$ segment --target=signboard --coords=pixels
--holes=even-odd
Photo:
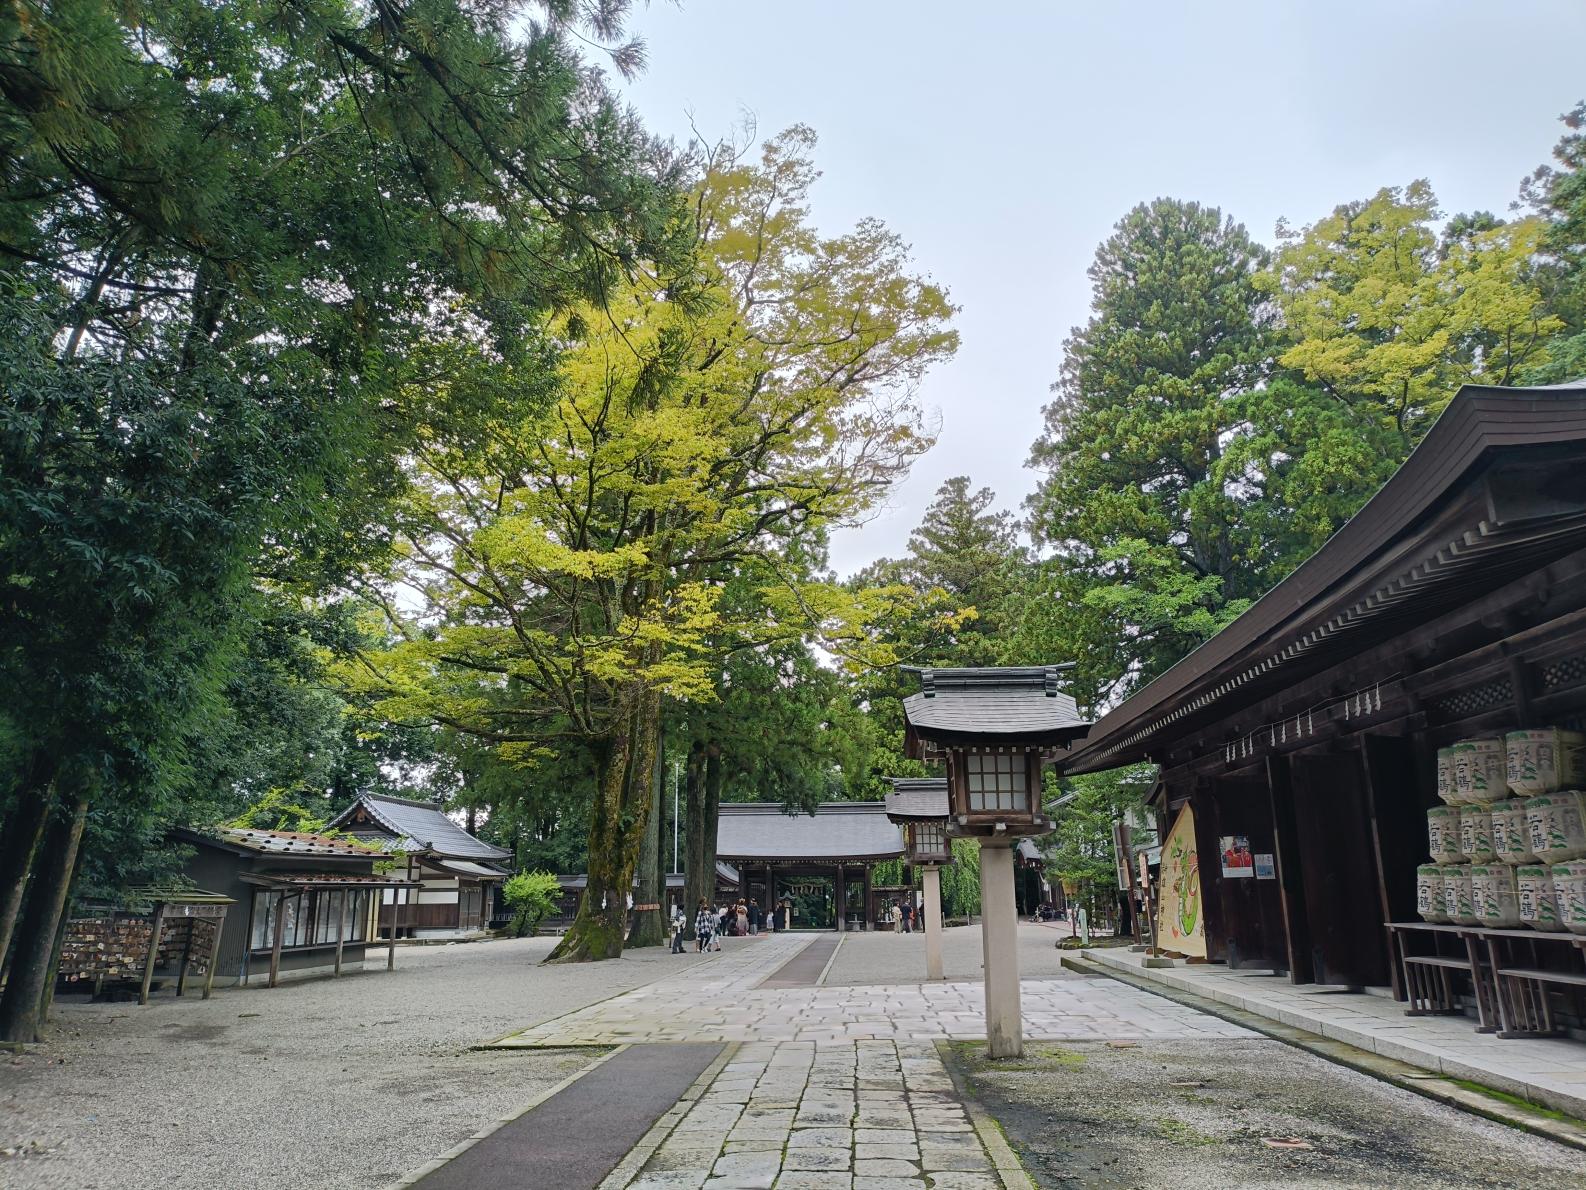
[[[1187,804],[1181,808],[1163,845],[1158,893],[1158,920],[1157,943],[1160,948],[1194,957],[1205,958],[1207,953],[1201,909],[1201,892],[1192,808]]]
[[[1275,879],[1275,863],[1273,854],[1259,853],[1254,856],[1254,867],[1256,879],[1269,880]]]
[[[1246,836],[1230,835],[1220,837],[1219,848],[1221,859],[1221,870],[1224,878],[1251,878],[1255,875],[1254,868],[1254,859]]]

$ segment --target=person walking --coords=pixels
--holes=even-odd
[[[748,905],[748,927],[750,936],[757,936],[762,922],[762,915],[756,899],[751,898]]]
[[[737,904],[735,909],[736,927],[735,936],[744,937],[748,936],[749,930],[749,922],[747,904],[741,899]]]
[[[716,916],[705,899],[701,899],[695,921],[697,953],[704,953],[710,948],[710,944],[717,920]]]
[[[672,935],[671,954],[684,954],[684,928],[686,919],[680,904],[674,902],[671,907],[670,920]]]
[[[903,912],[900,904],[896,901],[893,901],[891,909],[891,914],[895,933],[901,934],[903,923]]]

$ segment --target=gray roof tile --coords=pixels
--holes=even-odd
[[[1058,666],[963,669],[921,669],[922,691],[903,699],[906,723],[915,735],[924,738],[977,736],[992,741],[1020,738],[1036,744],[1083,736],[1088,724],[1080,715],[1073,697],[1057,689]]]
[[[801,812],[788,815],[780,803],[734,803],[721,805],[717,831],[717,852],[721,858],[749,866],[758,861],[798,860],[883,859],[901,856],[905,848],[900,828],[887,818],[885,802],[832,802],[820,804],[813,815]]]
[[[511,851],[479,840],[452,821],[435,803],[386,796],[364,795],[331,823],[340,827],[361,804],[376,821],[399,837],[390,848],[402,851],[431,851],[440,856],[451,858],[495,860],[511,859]]]
[[[949,798],[946,777],[936,778],[890,778],[894,791],[887,795],[885,804],[888,818],[894,821],[932,818],[945,820],[949,815]]]

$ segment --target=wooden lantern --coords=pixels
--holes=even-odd
[[[1054,826],[1042,807],[1042,762],[1084,738],[1089,726],[1079,715],[1073,699],[1059,689],[1059,675],[1066,666],[920,670],[922,691],[905,699],[906,753],[914,758],[946,764],[950,836],[1009,837],[1045,834]]]
[[[916,867],[939,866],[953,861],[949,837],[949,804],[947,782],[944,778],[896,778],[891,781],[893,788],[886,801],[887,817],[903,828],[907,862]]]

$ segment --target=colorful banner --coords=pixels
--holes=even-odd
[[[1201,910],[1201,893],[1193,814],[1188,804],[1181,808],[1163,846],[1160,870],[1157,943],[1161,949],[1204,959],[1207,954]]]

